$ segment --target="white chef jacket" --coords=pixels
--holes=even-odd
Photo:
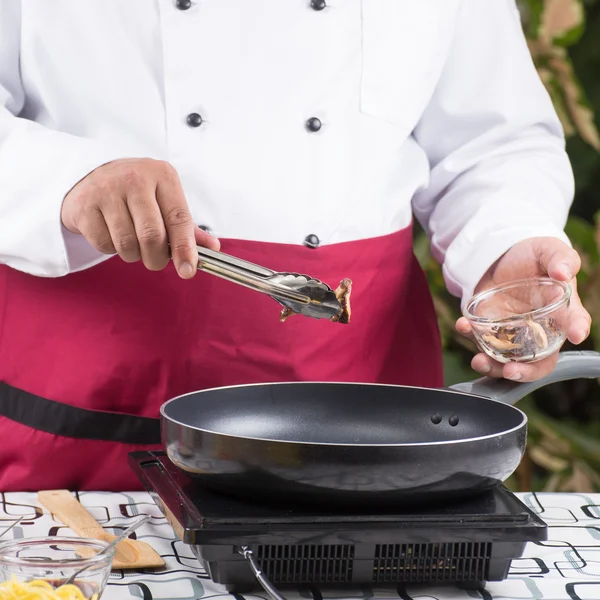
[[[514,243],[532,236],[555,236],[568,242],[563,230],[573,194],[573,179],[558,118],[531,62],[514,0],[327,0],[323,9],[306,0],[0,0],[0,262],[37,276],[56,277],[90,267],[107,258],[60,225],[60,210],[65,194],[91,170],[118,158],[149,157],[170,161],[179,173],[194,220],[218,237],[301,245],[311,233],[321,246],[385,235],[410,225],[413,213],[426,228],[452,294],[467,296],[490,265]],[[201,115],[201,126],[189,126],[188,114]],[[313,132],[305,124],[316,117],[321,128]]]

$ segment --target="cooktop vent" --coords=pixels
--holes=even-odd
[[[384,544],[376,546],[373,573],[373,583],[424,582],[454,582],[486,580],[492,548],[490,543],[433,543],[428,544]]]
[[[350,545],[258,545],[256,551],[257,561],[263,571],[273,583],[285,584],[292,583],[348,583],[352,581],[352,572],[354,557],[354,546]]]

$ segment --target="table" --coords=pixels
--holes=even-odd
[[[393,588],[369,589],[365,588],[340,591],[313,592],[303,589],[294,594],[287,594],[288,598],[311,600],[384,600],[390,598],[406,600],[473,600],[600,600],[600,494],[543,494],[524,493],[517,495],[549,524],[549,540],[539,545],[529,544],[523,558],[513,562],[509,578],[502,582],[488,583],[486,590],[469,592],[453,588],[410,588],[400,592]],[[77,495],[80,501],[98,521],[112,533],[111,527],[118,527],[117,534],[140,514],[149,514],[154,518],[137,531],[137,537],[149,543],[165,559],[166,567],[159,572],[115,571],[111,576],[102,600],[186,600],[224,598],[247,600],[251,598],[269,598],[264,594],[232,596],[221,587],[211,582],[188,548],[175,538],[173,531],[147,493],[142,492],[124,493],[83,492]],[[36,495],[31,493],[0,493],[0,533],[20,515],[25,518],[5,536],[9,539],[53,535],[74,535],[71,531],[55,521],[36,503]]]

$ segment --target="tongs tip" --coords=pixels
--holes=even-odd
[[[348,278],[343,278],[335,291],[328,285],[310,276],[291,272],[276,272],[272,270],[220,252],[198,246],[199,261],[198,268],[238,284],[268,295],[284,307],[280,314],[280,321],[285,322],[292,314],[298,314],[319,319],[326,319],[348,325],[350,321],[350,296],[353,282]]]
[[[322,319],[326,318],[332,322],[337,322],[343,324],[349,324],[351,316],[350,297],[352,289],[352,280],[348,278],[344,278],[340,283],[336,290],[332,290],[328,285],[316,280],[312,281],[327,289],[323,299],[311,297],[311,305],[307,309],[293,310],[290,306],[284,305],[284,309],[280,312],[280,321],[285,322],[288,318],[294,314],[302,314],[306,316]]]

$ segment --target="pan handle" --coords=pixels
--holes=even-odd
[[[560,353],[555,367],[552,373],[538,381],[521,383],[499,378],[484,377],[471,381],[450,386],[450,390],[486,397],[511,405],[538,389],[550,384],[562,381],[583,378],[591,379],[600,378],[600,353],[591,351],[569,351]]]

